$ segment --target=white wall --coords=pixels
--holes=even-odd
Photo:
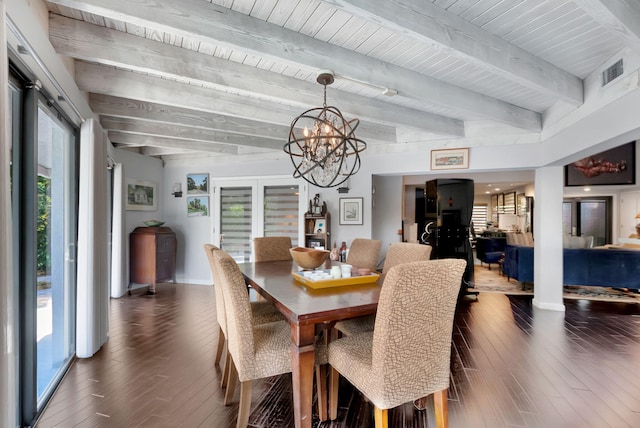
[[[124,226],[126,238],[125,243],[125,250],[127,255],[125,267],[129,272],[129,234],[137,227],[144,226],[143,222],[152,219],[165,220],[164,211],[164,202],[167,197],[164,187],[164,173],[161,159],[152,158],[128,151],[124,150],[115,149],[113,153],[115,163],[119,163],[123,165],[123,169],[125,180],[125,190],[126,188],[126,179],[131,179],[145,181],[150,181],[156,184],[157,209],[154,211],[126,211],[125,214]],[[171,223],[167,222],[166,226],[173,228]],[[129,278],[129,274],[124,277]],[[180,242],[179,236],[177,241]]]
[[[398,230],[402,230],[402,201],[403,197],[402,186],[402,177],[398,176],[373,176],[372,211],[372,232],[371,237],[382,241],[382,246],[379,262],[385,259],[388,248],[392,243],[401,241],[402,235],[398,235]]]

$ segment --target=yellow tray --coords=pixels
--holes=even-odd
[[[359,284],[376,282],[380,275],[376,273],[372,273],[368,275],[360,276],[354,276],[346,278],[316,280],[306,277],[300,272],[292,272],[292,276],[298,281],[310,287],[315,289]],[[324,271],[329,272],[329,269]]]

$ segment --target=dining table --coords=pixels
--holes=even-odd
[[[381,280],[364,283],[357,283],[363,279],[354,277],[351,281],[342,277],[341,285],[322,288],[317,288],[307,285],[295,278],[293,274],[302,271],[293,261],[270,261],[268,262],[247,262],[238,264],[248,285],[268,301],[272,302],[284,316],[291,328],[291,338],[292,374],[295,428],[312,427],[312,418],[314,359],[316,336],[322,330],[327,338],[330,330],[337,321],[376,313],[379,297]],[[323,404],[324,410],[319,412],[321,421],[326,419],[326,397],[318,397],[319,406]],[[329,260],[317,269],[329,269],[333,265],[340,265],[340,262]],[[323,398],[325,403],[319,403]]]

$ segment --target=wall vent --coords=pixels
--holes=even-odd
[[[623,74],[623,59],[621,59],[603,71],[602,76],[602,86],[604,86],[618,77]]]

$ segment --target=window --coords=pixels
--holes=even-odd
[[[264,186],[264,220],[263,224],[264,232],[263,236],[286,236],[290,237],[294,247],[298,245],[299,213],[299,193],[298,186]]]
[[[299,184],[295,179],[248,179],[220,180],[211,182],[214,194],[211,212],[215,217],[214,221],[213,240],[239,263],[252,261],[253,238],[260,236],[290,236],[293,245],[297,246],[304,232],[302,219],[306,205]]]
[[[480,205],[474,205],[472,213],[472,222],[474,230],[474,233],[479,234],[486,229],[486,224],[488,220],[488,207],[485,203]]]

